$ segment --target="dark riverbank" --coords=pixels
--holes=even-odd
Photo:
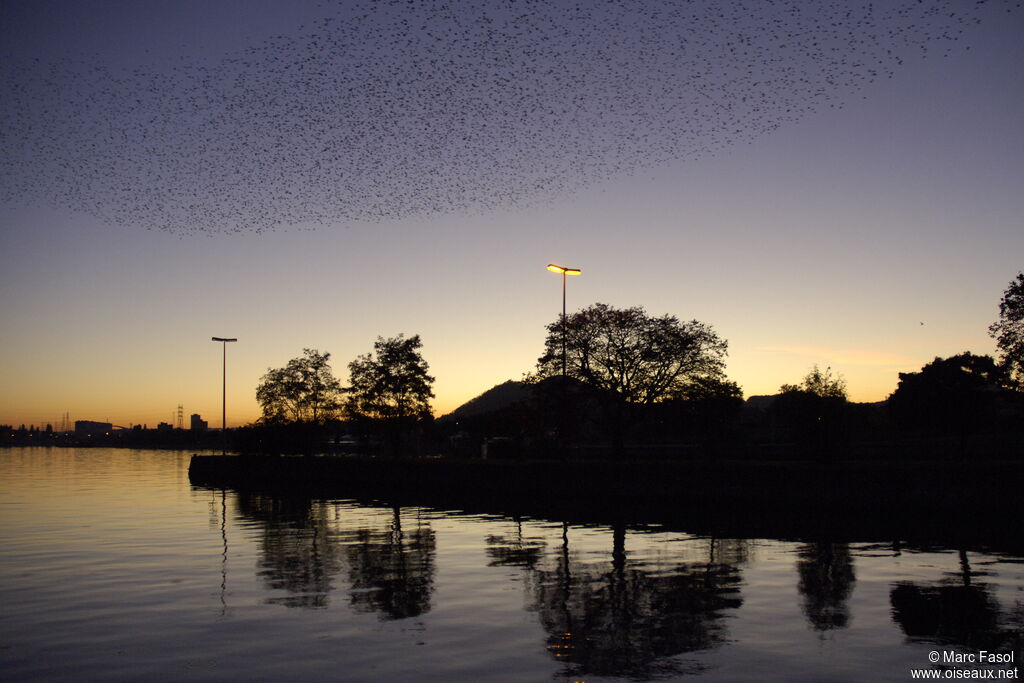
[[[794,461],[772,462],[512,462],[475,460],[197,456],[192,457],[189,473],[193,486],[263,492],[277,495],[376,500],[395,505],[414,505],[545,518],[582,523],[628,523],[678,526],[722,536],[781,537],[828,536],[850,538],[941,540],[975,547],[993,543],[1004,547],[1024,545],[1020,523],[1020,496],[1024,479],[1024,467],[1018,462],[990,461],[979,464],[952,462],[851,462],[823,464]]]
[[[73,432],[63,432],[25,431],[15,430],[9,431],[0,438],[0,447],[20,448],[27,447],[95,448],[151,449],[172,450],[220,450],[226,447],[233,448],[233,442],[226,443],[223,435],[218,431],[194,431],[182,429],[152,430],[118,429],[108,433],[86,434],[77,434]],[[233,430],[228,430],[228,439],[233,439]]]

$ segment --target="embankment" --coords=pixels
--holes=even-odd
[[[988,462],[978,465],[956,462],[855,462],[824,464],[796,461],[774,462],[520,462],[476,460],[203,456],[192,457],[189,474],[192,485],[291,496],[372,500],[394,505],[413,505],[545,518],[578,523],[624,522],[676,526],[690,530],[705,529],[719,536],[776,537],[814,536],[887,539],[936,538],[978,547],[995,538],[1000,546],[1024,544],[1020,521],[1021,497],[1024,468],[1020,462]]]

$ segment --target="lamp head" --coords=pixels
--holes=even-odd
[[[556,264],[548,264],[546,268],[550,271],[567,275],[578,275],[582,272],[580,269],[564,267]]]

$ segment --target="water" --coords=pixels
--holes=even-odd
[[[195,489],[188,484],[188,453],[105,449],[0,449],[0,677],[4,680],[238,680],[592,681],[701,679],[709,681],[817,680],[911,680],[911,669],[935,670],[928,657],[976,656],[980,649],[1014,656],[1015,664],[945,664],[946,668],[1018,672],[1024,623],[1024,558],[997,548],[916,547],[888,539],[814,540],[720,539],[657,528],[617,528],[565,525],[558,520],[520,519],[339,500],[296,500]]]

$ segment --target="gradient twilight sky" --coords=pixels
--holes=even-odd
[[[936,356],[995,351],[987,332],[1004,289],[1024,264],[1024,13],[1016,2],[923,2],[936,11],[971,6],[954,39],[932,34],[927,54],[872,28],[869,48],[849,49],[853,71],[834,77],[816,72],[814,58],[783,53],[761,82],[736,80],[741,64],[719,54],[734,29],[770,46],[761,14],[744,27],[727,17],[698,26],[686,59],[658,50],[679,28],[657,13],[642,13],[643,30],[612,4],[562,27],[558,10],[524,22],[547,27],[534,65],[512,64],[515,87],[489,85],[508,54],[527,55],[531,38],[510,38],[522,19],[497,16],[499,49],[480,67],[452,35],[477,29],[478,3],[452,3],[463,16],[414,17],[442,48],[390,46],[403,4],[385,3],[392,15],[355,20],[365,3],[185,2],[77,2],[0,0],[0,143],[0,287],[3,293],[0,423],[58,423],[61,415],[126,424],[171,421],[178,405],[220,424],[221,348],[210,336],[239,337],[228,349],[229,426],[258,418],[255,389],[261,375],[311,347],[331,352],[336,376],[380,335],[420,334],[435,382],[437,414],[532,369],[561,305],[561,278],[544,270],[549,261],[583,269],[568,285],[570,311],[599,301],[708,322],[729,342],[728,374],[749,395],[773,393],[819,364],[845,375],[853,401],[880,401],[895,388],[899,371],[915,370]],[[321,98],[322,86],[291,80],[268,61],[310,53],[309,29],[336,15],[350,28],[338,40],[365,40],[371,66],[333,81],[363,88],[343,99]],[[417,81],[419,56],[452,53],[436,92]],[[309,148],[351,151],[344,162],[303,167]],[[794,7],[814,12],[826,3],[779,2],[755,5],[790,22]],[[638,62],[627,59],[644,30],[658,37]],[[861,78],[864,55],[884,55],[877,77]],[[327,121],[313,136],[308,110],[313,94]],[[239,117],[233,125],[202,118],[210,105]],[[385,72],[413,83],[366,91]],[[216,164],[240,174],[237,184],[205,172]],[[626,37],[607,62],[595,44]],[[227,102],[228,81],[248,98],[242,107]],[[214,131],[213,151],[194,142],[203,130]],[[340,127],[373,135],[324,139]],[[351,54],[329,64],[354,69]],[[747,108],[747,93],[771,114]],[[556,69],[572,78],[544,82]],[[252,87],[262,73],[276,85]],[[725,3],[742,14],[752,3]],[[190,191],[194,204],[174,205]],[[700,77],[707,89],[686,89]],[[145,84],[156,94],[133,96]]]

